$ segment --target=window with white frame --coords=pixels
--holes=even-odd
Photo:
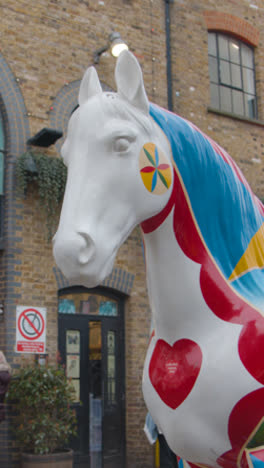
[[[209,68],[210,80],[210,85],[211,107],[221,111],[231,113],[248,118],[257,118],[257,102],[255,82],[254,49],[242,41],[221,33],[213,32],[208,32],[208,39]]]

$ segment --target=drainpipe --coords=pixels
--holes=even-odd
[[[168,106],[168,110],[172,111],[173,109],[172,87],[172,80],[171,59],[171,50],[170,29],[170,4],[174,2],[174,0],[164,0],[165,2],[165,19],[166,41],[166,48],[167,70],[167,86]]]

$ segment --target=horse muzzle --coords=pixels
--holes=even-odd
[[[84,274],[83,269],[94,259],[96,250],[95,243],[90,235],[84,232],[77,232],[71,235],[66,235],[63,233],[57,232],[53,240],[53,253],[56,263],[66,277],[67,278],[73,280],[77,279]]]

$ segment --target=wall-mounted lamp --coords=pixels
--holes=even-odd
[[[29,145],[41,147],[48,147],[55,143],[57,140],[63,136],[62,132],[58,130],[48,128],[44,128],[41,130],[32,137],[27,140],[27,144]]]
[[[123,41],[119,33],[117,32],[112,32],[109,36],[108,40],[108,44],[98,49],[94,52],[94,64],[98,64],[100,59],[100,56],[109,49],[110,49],[111,53],[114,57],[118,57],[123,50],[128,50],[128,48],[127,44]]]

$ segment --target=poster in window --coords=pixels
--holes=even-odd
[[[70,353],[74,354],[75,353],[80,353],[80,334],[79,330],[67,330],[66,341],[66,350],[67,354]]]
[[[79,378],[80,376],[80,359],[78,355],[67,355],[67,362],[66,367],[67,377],[70,378]]]
[[[78,379],[73,379],[70,381],[70,385],[74,388],[74,402],[76,403],[80,401],[80,380]]]

